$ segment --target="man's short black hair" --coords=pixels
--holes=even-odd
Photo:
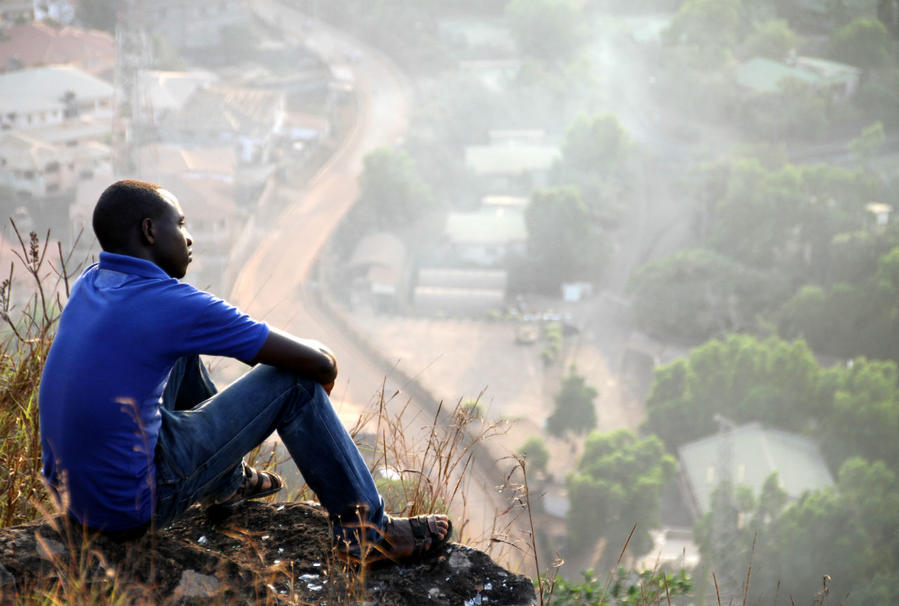
[[[109,252],[122,252],[127,250],[134,230],[139,230],[143,218],[159,219],[165,207],[165,201],[159,194],[160,186],[144,181],[129,179],[118,181],[109,186],[100,196],[93,212],[92,221],[93,230],[103,250]]]

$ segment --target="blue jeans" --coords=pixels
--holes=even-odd
[[[270,366],[258,365],[219,393],[198,356],[189,356],[179,360],[171,372],[163,397],[162,425],[155,453],[156,479],[156,505],[154,523],[157,527],[165,527],[194,503],[228,497],[242,482],[243,457],[276,430],[308,485],[332,518],[337,538],[352,541],[353,532],[344,532],[343,526],[358,525],[360,511],[368,515],[363,519],[373,525],[369,538],[374,538],[385,520],[383,502],[365,463],[320,384]]]

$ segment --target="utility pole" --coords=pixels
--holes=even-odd
[[[719,427],[717,449],[718,460],[715,469],[717,485],[712,494],[710,502],[711,520],[711,535],[710,540],[713,557],[711,564],[717,583],[717,596],[723,604],[729,603],[739,595],[741,575],[739,569],[741,562],[742,547],[739,543],[739,523],[734,491],[734,432],[737,426],[733,421],[717,413],[714,418]],[[714,597],[709,603],[716,604]]]
[[[140,173],[139,151],[142,144],[146,142],[153,118],[150,100],[142,94],[143,88],[141,82],[142,72],[151,65],[152,49],[145,25],[145,20],[140,0],[122,0],[116,4],[116,27],[115,31],[116,45],[115,88],[116,93],[115,144],[115,169],[117,176],[133,175]]]

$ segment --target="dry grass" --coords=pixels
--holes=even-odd
[[[0,528],[31,521],[40,515],[40,508],[49,506],[48,497],[43,487],[40,474],[41,462],[37,397],[40,377],[60,313],[69,294],[70,278],[81,266],[72,263],[71,252],[66,255],[58,244],[51,253],[49,231],[43,241],[33,231],[25,240],[13,223],[20,249],[15,251],[19,266],[31,284],[29,292],[23,296],[15,290],[21,285],[16,279],[16,263],[11,264],[7,278],[0,282],[0,318],[5,323],[0,350],[0,469],[4,470],[0,482]]]
[[[365,432],[373,436],[366,447],[372,467],[392,513],[410,516],[433,512],[452,513],[456,539],[486,551],[497,560],[510,562],[513,554],[537,570],[539,603],[551,603],[558,559],[546,574],[537,555],[534,521],[531,515],[526,460],[515,456],[513,470],[497,488],[505,492],[510,505],[495,511],[491,526],[472,533],[469,518],[470,507],[483,508],[494,504],[475,503],[467,489],[479,457],[484,458],[485,444],[506,431],[503,423],[482,419],[479,406],[461,400],[451,409],[439,404],[431,418],[424,420],[408,401],[399,402],[399,393],[385,394],[382,387],[375,407],[350,430],[355,437]],[[42,241],[34,232],[26,239],[19,237],[18,263],[33,288],[23,297],[13,290],[15,264],[0,286],[0,317],[5,325],[0,357],[0,469],[6,470],[0,482],[0,529],[42,518],[55,524],[54,505],[42,484],[37,399],[40,376],[59,316],[68,296],[71,276],[81,268],[57,245],[51,256],[49,234]],[[119,604],[144,602],[138,587],[124,587],[98,550],[92,547],[89,535],[60,530],[67,537],[66,556],[48,556],[54,571],[38,589],[17,598],[20,604]],[[358,603],[366,601],[365,566],[347,569],[333,557],[328,566],[350,579],[341,595],[328,596],[336,603]],[[263,449],[251,453],[256,465],[273,468],[277,462],[274,452]],[[523,518],[526,533],[517,531]],[[51,545],[42,545],[46,553],[54,551]],[[306,491],[293,496],[312,496]]]

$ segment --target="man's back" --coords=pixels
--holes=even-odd
[[[64,312],[44,370],[40,394],[40,403],[44,474],[51,484],[66,489],[72,513],[84,523],[113,530],[129,528],[149,521],[153,505],[153,456],[161,422],[159,405],[168,375],[176,359],[189,353],[253,354],[265,336],[257,323],[245,322],[238,312],[217,299],[171,277],[150,261],[102,252],[100,264],[87,269],[77,283]]]

